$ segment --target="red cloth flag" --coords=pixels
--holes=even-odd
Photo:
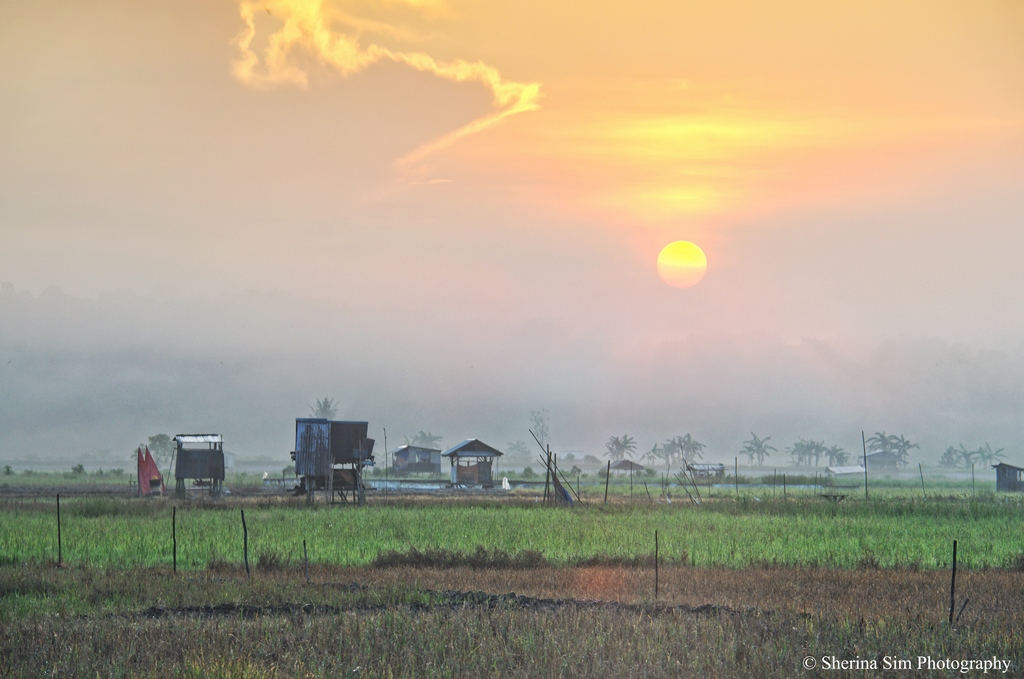
[[[144,455],[141,445],[137,451],[138,459],[138,468],[139,490],[141,496],[150,494],[153,485],[158,486],[161,494],[163,494],[164,490],[163,478],[147,446]]]
[[[163,478],[158,466],[153,459],[147,445],[145,453],[145,458],[150,470],[149,478],[150,486],[159,485],[160,492],[161,496],[164,492],[164,487]]]
[[[137,449],[137,462],[139,495],[144,496],[150,494],[149,471],[148,465],[143,454],[142,445]]]

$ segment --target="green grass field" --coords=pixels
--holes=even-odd
[[[240,508],[245,508],[251,560],[265,553],[283,559],[297,558],[306,539],[312,562],[348,566],[368,565],[383,552],[437,549],[469,553],[480,547],[511,553],[538,552],[551,564],[570,564],[595,558],[634,559],[652,553],[655,530],[659,531],[662,557],[667,563],[737,568],[765,564],[853,568],[866,564],[884,567],[935,568],[948,564],[951,541],[958,539],[962,566],[975,569],[1014,566],[1024,550],[1024,516],[1021,497],[987,494],[978,500],[950,497],[923,500],[900,497],[832,503],[816,498],[758,501],[748,496],[707,502],[703,505],[638,503],[568,508],[545,507],[531,501],[427,503],[421,505],[372,503],[365,507],[310,507],[255,499],[213,503],[177,503],[178,566],[186,571],[206,568],[211,562],[241,563],[243,538]],[[171,499],[71,498],[62,501],[62,557],[66,563],[103,568],[169,565],[172,559],[171,520]],[[0,563],[46,562],[57,558],[56,506],[52,500],[9,501],[0,505]]]

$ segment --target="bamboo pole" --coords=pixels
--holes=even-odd
[[[172,507],[172,545],[173,571],[176,575],[177,569],[177,552],[176,529],[176,507]]]
[[[923,468],[921,463],[919,463],[919,472],[921,481],[923,498],[927,499],[926,498],[925,486],[923,476]]]
[[[60,504],[60,497],[58,493],[56,497],[57,517],[57,527],[58,549],[58,566],[62,566],[62,542],[61,527]]]
[[[864,469],[865,491],[865,500],[869,499],[868,482],[868,475],[866,455],[866,440],[865,435],[862,429],[862,439],[863,455]]]
[[[659,590],[659,538],[658,529],[655,532],[655,600],[658,600]]]
[[[607,464],[606,477],[606,485],[604,497],[604,503],[606,506],[608,499],[608,494],[610,478],[610,459]]]
[[[551,460],[550,446],[548,446],[546,450],[546,459],[545,461],[546,471],[544,493],[543,501],[546,503],[548,501],[549,491],[549,486],[551,474],[550,466]]]
[[[245,566],[247,577],[251,579],[251,575],[248,554],[248,538],[247,527],[244,515],[244,510],[240,510],[243,529],[243,553]]]
[[[952,571],[950,597],[949,625],[953,625],[953,619],[955,603],[955,582],[957,566],[957,540],[953,540],[953,552]]]

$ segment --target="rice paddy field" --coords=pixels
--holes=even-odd
[[[573,508],[545,506],[530,494],[371,498],[365,507],[313,505],[280,495],[186,500],[94,496],[62,497],[59,565],[55,497],[0,500],[0,675],[7,676],[566,676],[944,676],[1000,673],[1021,676],[1024,646],[1024,504],[1019,497],[951,485],[924,498],[897,484],[836,503],[800,488],[781,496],[749,485],[738,494],[717,491],[699,505],[657,493],[629,502],[621,491]],[[954,622],[949,620],[952,541],[958,544]],[[248,570],[241,517],[244,511],[248,536]]]

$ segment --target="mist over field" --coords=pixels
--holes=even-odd
[[[1024,11],[1012,0],[972,4],[723,2],[559,3],[376,2],[36,0],[4,2],[0,35],[0,463],[126,466],[133,448],[155,433],[221,432],[237,458],[288,460],[295,423],[318,397],[337,399],[340,417],[366,419],[380,444],[387,427],[389,448],[422,429],[443,436],[446,446],[474,436],[500,448],[529,437],[530,411],[547,409],[553,448],[601,456],[610,435],[631,435],[640,452],[686,432],[707,445],[706,460],[731,461],[752,431],[781,449],[768,462],[789,462],[783,449],[801,436],[859,451],[861,430],[903,435],[918,444],[909,461],[935,462],[948,445],[1003,447],[1007,462],[1024,464],[1024,228]],[[656,264],[664,247],[683,240],[706,254],[707,269],[692,288],[669,287]]]
[[[52,288],[36,295],[5,284],[0,292],[0,462],[123,465],[133,448],[153,433],[222,433],[236,458],[272,458],[285,464],[293,442],[293,417],[309,415],[309,405],[324,395],[338,399],[340,418],[366,419],[380,444],[387,426],[390,447],[422,429],[442,435],[447,446],[475,436],[502,448],[510,441],[529,440],[530,411],[548,409],[553,448],[602,456],[608,436],[627,433],[637,439],[640,453],[666,438],[688,432],[707,445],[706,460],[730,461],[752,430],[783,449],[799,437],[822,439],[856,452],[861,430],[901,433],[922,445],[911,460],[935,463],[947,445],[1002,447],[1011,463],[1023,454],[1024,352],[972,349],[966,345],[926,339],[893,339],[858,348],[812,339],[788,341],[766,334],[697,333],[680,340],[620,343],[612,335],[542,335],[511,326],[480,331],[459,326],[375,330],[373,315],[346,318],[310,301],[249,295],[185,299],[146,297],[127,292],[83,299]],[[780,451],[768,463],[786,465],[789,458]]]

